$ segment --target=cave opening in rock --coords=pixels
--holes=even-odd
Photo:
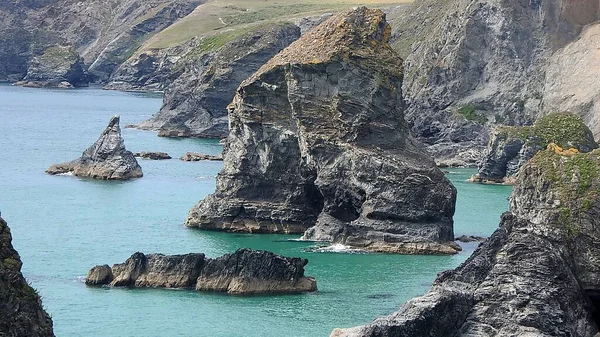
[[[587,289],[585,292],[591,303],[592,307],[592,316],[596,324],[596,325],[600,327],[600,289]]]

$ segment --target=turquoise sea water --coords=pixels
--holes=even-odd
[[[176,159],[164,161],[140,160],[145,177],[127,182],[99,182],[67,176],[49,176],[43,172],[49,165],[74,159],[99,136],[113,114],[120,114],[122,126],[147,119],[162,104],[159,96],[86,89],[73,91],[32,89],[0,85],[0,210],[12,229],[14,246],[22,256],[24,274],[42,296],[44,305],[53,318],[56,335],[60,337],[93,336],[328,336],[332,329],[368,323],[374,318],[394,311],[407,299],[425,293],[437,272],[455,267],[470,255],[476,244],[465,244],[463,253],[453,256],[411,256],[304,252],[310,243],[285,241],[294,236],[276,235],[245,235],[197,231],[182,226],[188,210],[200,199],[214,190],[215,176],[222,166],[221,162],[184,162]],[[305,274],[317,277],[319,292],[312,294],[265,297],[239,297],[179,290],[101,289],[86,287],[81,281],[93,265],[120,263],[136,251],[168,253],[203,252],[212,257],[232,252],[241,247],[271,250],[280,254],[309,258]],[[507,199],[511,187],[475,185],[463,182],[475,171],[467,169],[449,169],[448,176],[458,189],[458,201],[455,219],[455,234],[489,235],[498,226],[500,214],[508,208]],[[187,151],[217,154],[221,148],[217,141],[191,139],[179,140],[160,138],[151,132],[123,128],[126,147],[132,151],[164,151],[177,158]]]

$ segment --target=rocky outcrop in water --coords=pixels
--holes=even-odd
[[[203,160],[218,161],[222,161],[224,156],[220,155],[216,155],[216,156],[198,153],[190,152],[186,152],[180,159],[180,160],[185,161],[199,161]]]
[[[429,292],[404,304],[399,311],[365,326],[348,329],[337,329],[330,335],[335,337],[378,336],[567,336],[593,337],[598,333],[598,310],[600,306],[600,262],[598,258],[600,251],[600,182],[597,177],[600,172],[600,150],[582,154],[562,155],[550,150],[539,151],[520,171],[517,183],[510,198],[510,211],[502,216],[500,226],[488,240],[479,246],[470,258],[456,269],[439,274]]]
[[[478,173],[470,179],[475,182],[500,183],[513,183],[515,175],[524,164],[540,150],[545,149],[548,144],[553,143],[565,149],[576,149],[580,152],[588,152],[598,147],[590,130],[579,116],[569,113],[553,113],[538,119],[534,125],[521,127],[515,126],[507,126],[499,127],[492,133],[492,137],[486,149],[484,158],[480,164]]]
[[[499,0],[458,0],[454,1],[416,0],[409,10],[402,11],[394,26],[394,47],[407,55],[403,88],[407,102],[406,119],[418,138],[425,143],[438,162],[453,164],[473,164],[481,158],[481,153],[488,140],[489,126],[497,124],[512,125],[529,125],[542,113],[541,104],[547,83],[561,83],[562,78],[544,74],[551,55],[561,47],[577,38],[584,25],[597,21],[600,17],[598,0],[535,1]],[[557,54],[557,58],[567,63],[572,62]]]
[[[22,263],[19,255],[12,245],[12,238],[10,230],[5,220],[0,217],[0,336],[21,337],[54,337],[52,318],[44,311],[40,297],[37,293],[26,281],[21,272]]]
[[[267,251],[259,251],[248,249],[241,249],[233,253],[214,259],[205,258],[204,254],[168,255],[135,253],[124,264],[116,264],[112,268],[107,265],[97,266],[91,269],[86,279],[86,284],[94,286],[102,285],[140,287],[193,288],[199,291],[207,291],[224,292],[232,294],[261,294],[294,293],[317,291],[315,278],[304,277],[304,267],[309,261],[305,259],[284,257]]]
[[[113,116],[108,125],[99,138],[94,144],[84,151],[81,157],[70,162],[60,164],[52,165],[46,172],[53,175],[58,174],[72,173],[75,176],[106,180],[126,180],[132,178],[137,178],[143,176],[142,170],[134,156],[131,152],[126,150],[119,125],[120,116]]]
[[[306,34],[272,59],[238,88],[230,112],[230,132],[225,148],[224,168],[217,178],[217,190],[190,211],[186,225],[206,229],[232,231],[301,233],[315,225],[303,236],[307,239],[331,241],[377,251],[411,253],[454,253],[455,248],[445,242],[453,241],[453,216],[456,191],[419,143],[412,138],[403,118],[402,93],[399,87],[402,79],[402,61],[388,45],[390,29],[382,12],[361,7],[335,16]]]
[[[248,77],[273,56],[300,36],[300,29],[291,23],[283,23],[268,26],[245,33],[212,52],[215,44],[219,44],[228,37],[205,37],[197,42],[196,46],[188,51],[183,61],[179,61],[180,72],[172,84],[167,87],[162,108],[153,118],[138,125],[139,128],[157,130],[159,136],[174,137],[197,137],[222,138],[228,134],[227,106],[231,101],[239,84]]]
[[[70,46],[54,46],[45,50],[42,55],[34,56],[29,62],[27,68],[27,73],[23,80],[16,83],[18,85],[33,87],[58,87],[67,88],[87,86],[89,82],[88,76],[83,68],[83,60],[74,48]]]
[[[164,152],[140,152],[138,153],[133,153],[134,157],[136,157],[153,160],[165,160],[173,158],[166,153]]]

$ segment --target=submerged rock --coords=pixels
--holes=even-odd
[[[153,160],[165,160],[173,158],[166,153],[164,152],[140,152],[138,153],[133,153],[134,157],[138,157]]]
[[[156,254],[145,255],[139,252],[134,254],[122,264],[116,264],[111,268],[106,265],[94,267],[90,270],[86,279],[86,284],[95,286],[100,285],[140,287],[193,288],[199,291],[205,291],[226,292],[232,294],[260,294],[295,293],[317,291],[315,278],[304,277],[304,267],[309,261],[305,259],[284,257],[267,251],[259,251],[248,249],[241,249],[232,254],[228,254],[215,259],[208,259],[202,254],[168,255]]]
[[[590,130],[579,116],[569,113],[553,113],[538,119],[534,125],[521,127],[515,126],[507,126],[499,127],[495,130],[486,150],[484,159],[480,162],[478,173],[471,178],[472,182],[497,183],[514,183],[514,176],[525,163],[535,155],[538,151],[546,148],[548,144],[553,143],[565,149],[573,148],[581,152],[588,152],[598,147]]]
[[[21,272],[22,263],[19,255],[12,245],[12,238],[10,230],[5,220],[0,217],[0,336],[21,337],[54,337],[52,318],[44,311],[40,297],[35,290],[26,281]]]
[[[304,239],[329,241],[377,251],[405,253],[456,253],[457,246],[453,244],[453,217],[456,191],[419,143],[413,139],[403,118],[401,83],[402,79],[402,61],[388,45],[390,29],[382,12],[361,7],[335,16],[306,34],[272,59],[250,78],[241,84],[230,107],[230,132],[225,148],[224,168],[217,177],[217,190],[190,211],[186,225],[205,229],[248,232],[272,232],[301,233],[314,226],[304,234]]]
[[[173,71],[177,78],[166,88],[163,105],[158,113],[149,120],[138,125],[142,129],[158,130],[158,136],[171,137],[190,137],[221,138],[228,134],[227,106],[233,98],[236,89],[241,83],[278,52],[300,36],[300,29],[291,23],[280,23],[262,27],[237,36],[231,32],[220,35],[203,37],[194,48],[190,48],[177,64],[178,69]]]
[[[216,155],[216,156],[199,153],[190,152],[186,152],[180,159],[180,160],[185,161],[199,161],[203,160],[218,161],[222,161],[224,156],[220,155]]]
[[[16,83],[18,85],[30,87],[52,87],[67,88],[87,86],[89,82],[88,76],[84,70],[83,59],[72,46],[52,46],[44,51],[42,55],[34,56],[29,62],[27,68],[27,73],[23,80]]]
[[[75,176],[106,180],[126,180],[132,178],[137,178],[143,176],[142,170],[137,161],[131,152],[126,150],[119,125],[120,116],[113,116],[108,125],[99,138],[94,144],[84,151],[81,157],[73,161],[65,163],[52,165],[46,172],[53,175],[58,174],[71,173]]]
[[[488,240],[479,246],[470,258],[456,269],[439,274],[429,292],[404,304],[399,311],[365,326],[348,329],[336,329],[330,336],[415,336],[571,336],[592,337],[598,333],[598,309],[600,305],[600,201],[600,149],[585,154],[563,155],[546,149],[537,153],[519,172],[516,185],[510,198],[510,211],[502,216],[500,226]]]

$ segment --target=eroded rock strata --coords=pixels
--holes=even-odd
[[[520,171],[515,188],[510,198],[510,211],[502,216],[500,226],[488,240],[479,246],[470,258],[457,268],[440,274],[429,292],[404,304],[399,311],[365,326],[348,329],[335,329],[331,335],[336,337],[375,336],[570,336],[592,337],[598,333],[598,317],[600,281],[600,262],[598,258],[600,251],[600,180],[600,149],[584,154],[563,155],[546,149],[537,153]]]
[[[411,135],[403,118],[402,93],[402,61],[388,45],[390,29],[382,12],[361,7],[335,16],[306,34],[272,59],[250,78],[241,84],[230,107],[230,132],[225,148],[224,168],[218,175],[216,192],[203,200],[190,211],[186,225],[206,229],[232,231],[301,233],[313,226],[305,235],[306,239],[336,242],[377,251],[408,253],[454,253],[457,247],[446,243],[453,241],[453,216],[456,191],[423,148]]]
[[[12,238],[10,230],[5,220],[0,217],[0,336],[21,337],[54,337],[52,318],[44,311],[41,300],[38,294],[26,281],[21,272],[22,263],[19,255],[12,245]]]
[[[588,152],[598,147],[590,130],[579,116],[571,113],[553,113],[538,119],[533,126],[503,126],[495,129],[479,167],[478,173],[470,179],[475,182],[494,183],[505,183],[510,184],[514,183],[514,177],[521,167],[539,151],[546,148],[548,144],[553,143],[559,147],[566,149],[575,149],[580,152]]]
[[[67,88],[87,86],[89,82],[88,76],[84,69],[83,59],[72,46],[54,46],[46,49],[41,55],[33,56],[28,63],[26,76],[15,84],[30,87],[56,87]]]
[[[142,170],[134,156],[131,152],[126,150],[119,125],[120,116],[113,116],[108,125],[99,138],[94,144],[84,151],[81,157],[70,162],[52,165],[46,172],[53,175],[58,174],[72,173],[75,176],[106,180],[126,180],[132,178],[137,178],[143,176]]]
[[[205,258],[204,254],[167,255],[155,254],[145,255],[139,252],[134,254],[122,264],[115,264],[112,268],[107,265],[97,266],[90,270],[86,279],[86,284],[94,286],[103,285],[138,287],[193,288],[199,291],[205,291],[224,292],[232,294],[265,294],[310,292],[317,290],[315,278],[304,277],[304,267],[309,260],[298,258],[289,258],[266,251],[259,251],[248,249],[241,249],[232,254],[228,254],[215,259]]]

